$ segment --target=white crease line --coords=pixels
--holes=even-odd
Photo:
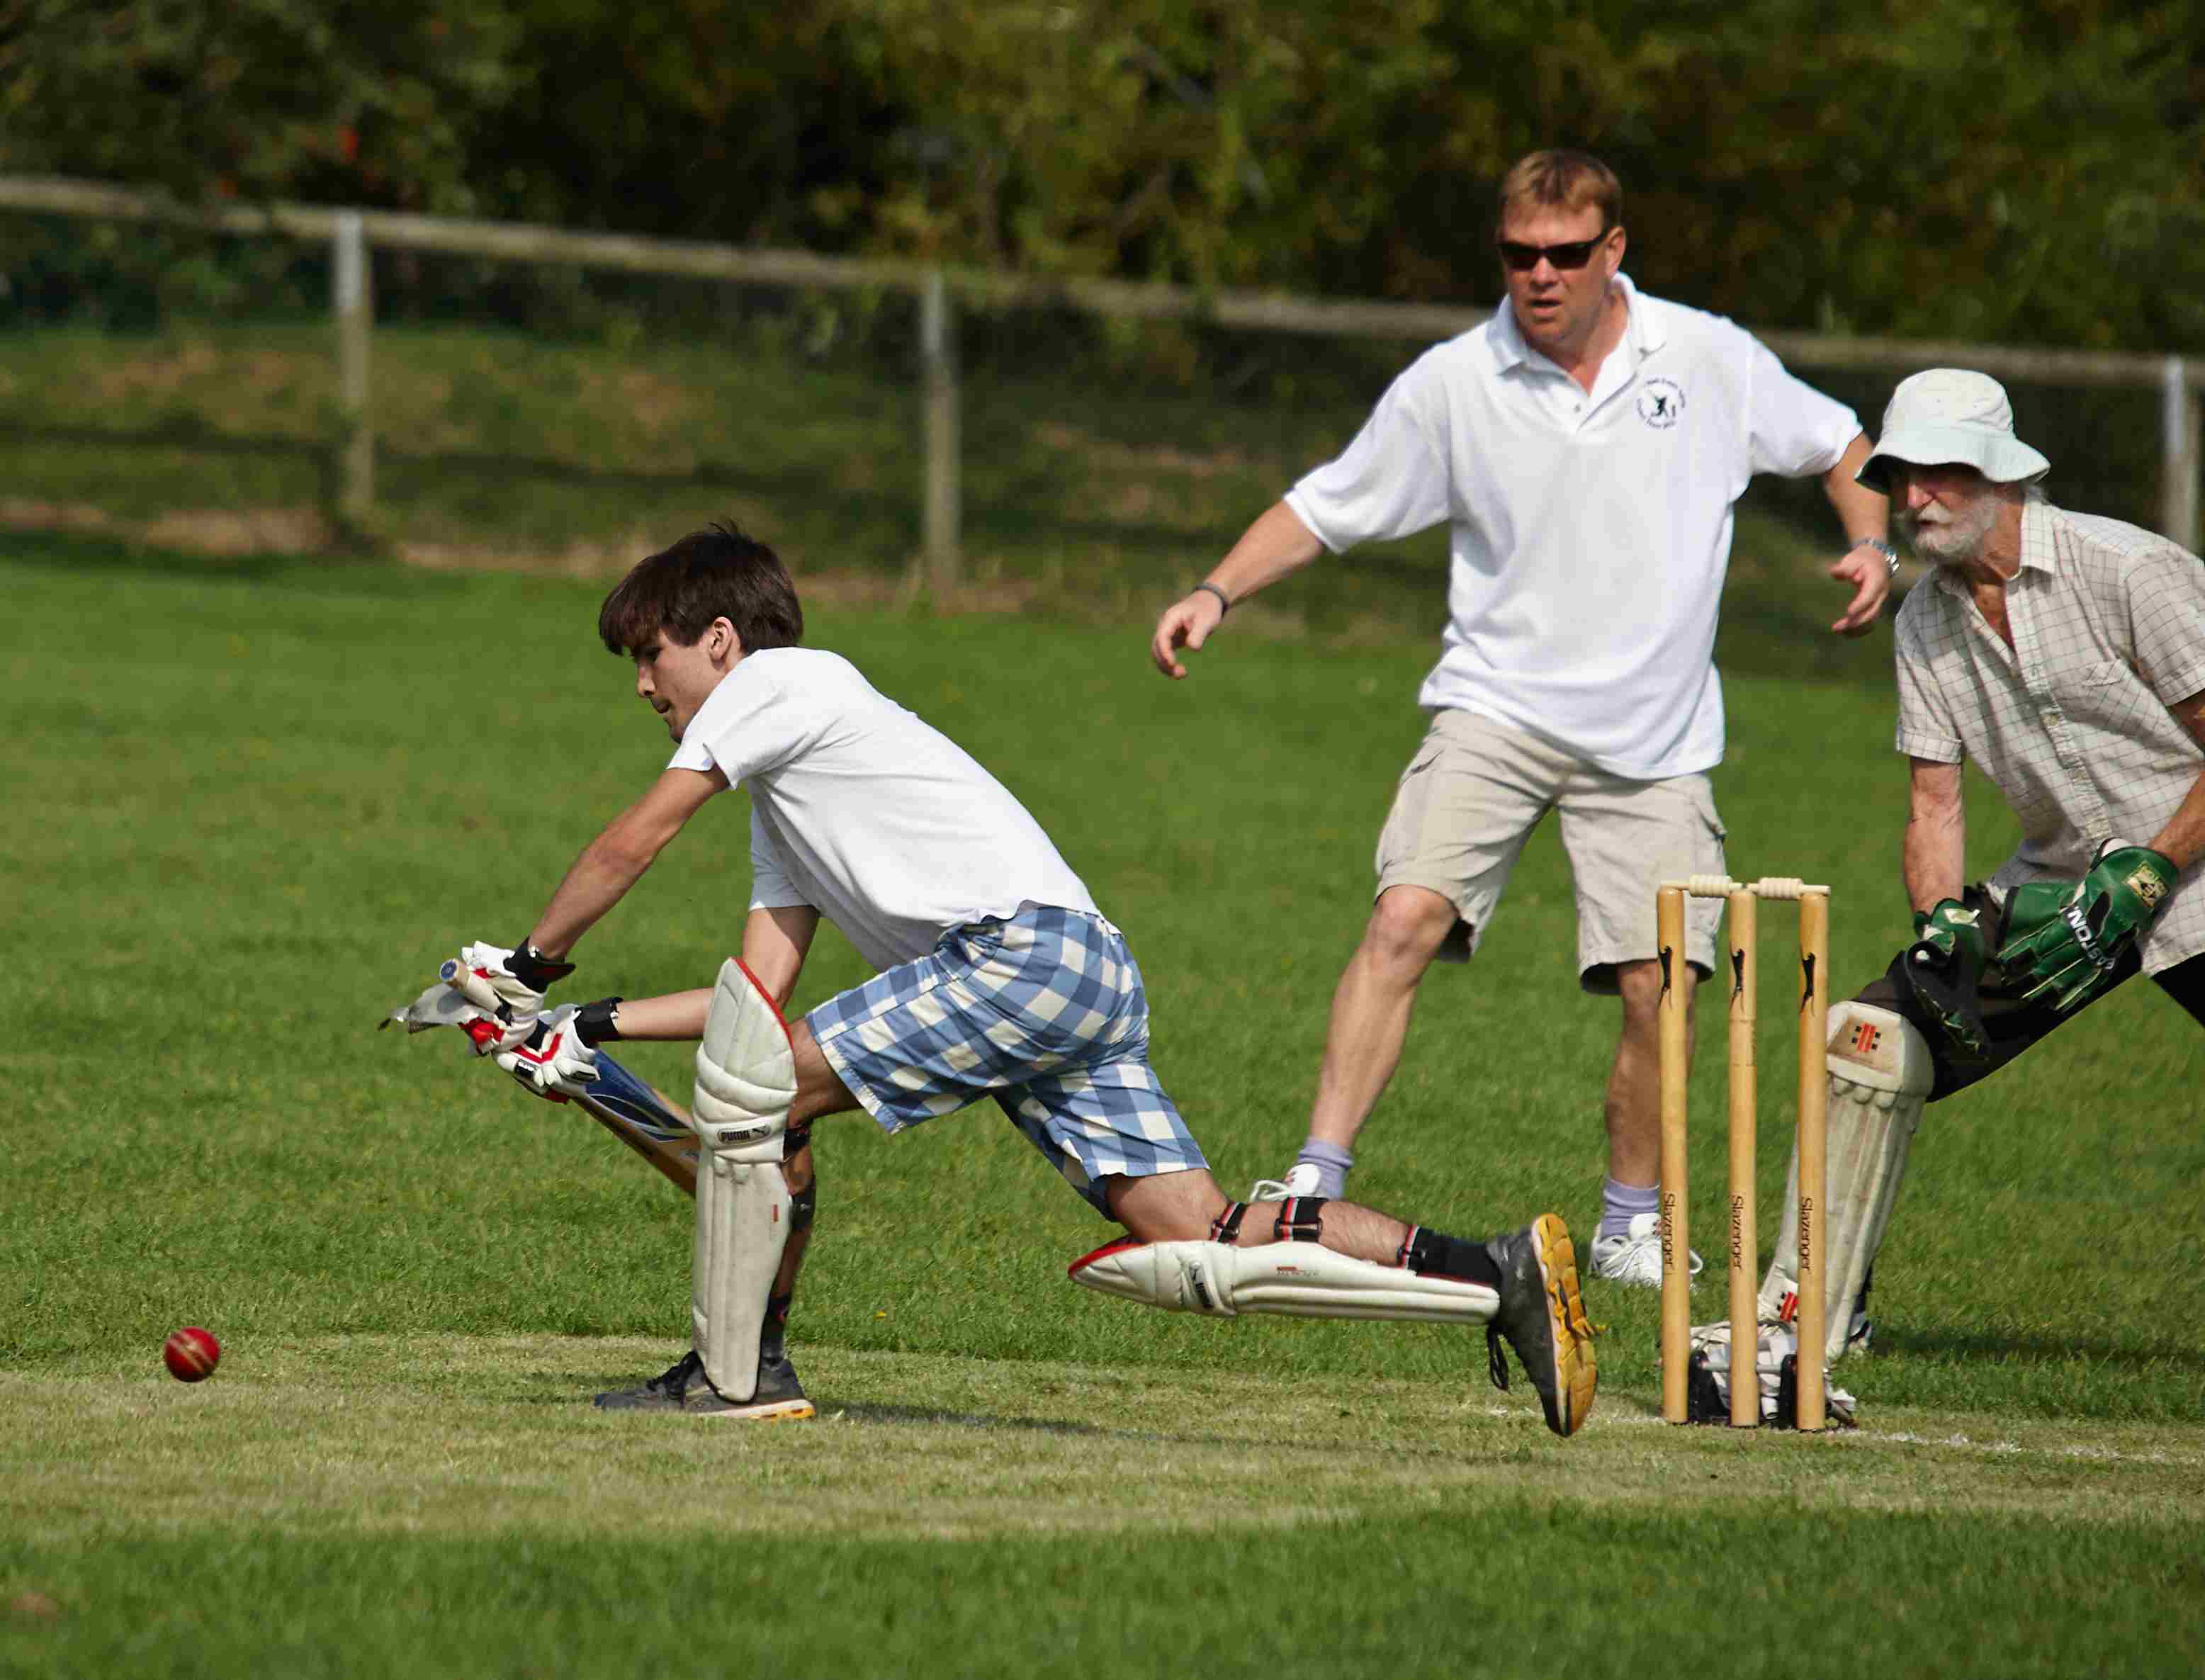
[[[1857,1428],[1828,1431],[1831,1440],[1953,1448],[2008,1456],[2037,1456],[2102,1462],[2195,1468],[2202,1462],[2196,1457],[2167,1453],[2165,1450],[2135,1452],[2095,1444],[2058,1444],[2035,1447],[2009,1440],[1980,1440],[1960,1433],[1941,1437],[1905,1431],[1883,1431]],[[1655,1415],[1628,1413],[1602,1416],[1595,1427],[1604,1429],[1622,1427],[1672,1428],[1665,1419]],[[1520,1419],[1523,1414],[1513,1409],[1490,1404],[1480,1409],[1485,1416],[1505,1420]]]

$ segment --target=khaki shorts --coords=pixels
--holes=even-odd
[[[1551,809],[1556,811],[1575,886],[1581,985],[1590,992],[1614,994],[1615,965],[1658,957],[1655,894],[1661,880],[1726,872],[1723,829],[1704,774],[1641,781],[1608,774],[1536,738],[1460,709],[1440,709],[1400,781],[1376,850],[1377,893],[1399,884],[1423,887],[1451,900],[1459,918],[1439,954],[1441,960],[1466,961],[1489,928],[1513,868],[1531,832]],[[1714,971],[1721,900],[1688,899],[1687,959],[1703,977]]]

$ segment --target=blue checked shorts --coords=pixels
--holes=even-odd
[[[894,967],[823,1003],[805,1018],[828,1062],[884,1131],[891,1133],[990,1097],[1089,1203],[1104,1214],[1103,1181],[1113,1176],[1139,1177],[1206,1167],[1206,1161],[1148,1063],[1148,1008],[1140,972],[1120,932],[1100,917],[1045,905],[952,929],[928,956]]]

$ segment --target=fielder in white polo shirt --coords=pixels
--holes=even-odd
[[[1497,234],[1508,296],[1489,323],[1429,351],[1398,377],[1343,455],[1305,477],[1251,525],[1214,572],[1159,619],[1151,653],[1168,676],[1184,677],[1181,649],[1200,649],[1233,604],[1320,555],[1450,524],[1449,618],[1441,655],[1418,697],[1433,721],[1401,781],[1377,849],[1377,896],[1364,937],[1340,982],[1307,1140],[1287,1182],[1313,1193],[1342,1193],[1356,1137],[1397,1065],[1418,984],[1435,959],[1467,959],[1483,934],[1530,830],[1554,810],[1576,882],[1581,985],[1622,999],[1622,1030],[1604,1099],[1610,1155],[1591,1275],[1659,1285],[1656,882],[1724,868],[1721,827],[1706,774],[1724,753],[1723,696],[1712,657],[1736,501],[1755,473],[1820,477],[1851,545],[1828,573],[1851,591],[1834,632],[1863,633],[1879,616],[1894,563],[1883,498],[1852,481],[1870,448],[1852,412],[1791,377],[1769,350],[1727,319],[1641,294],[1620,271],[1626,245],[1616,177],[1589,154],[1558,150],[1528,156],[1502,181]],[[1720,905],[1696,900],[1687,953],[1695,980],[1713,970]]]

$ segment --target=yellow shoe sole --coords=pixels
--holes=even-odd
[[[1550,1212],[1534,1221],[1555,1349],[1557,1417],[1554,1432],[1566,1438],[1581,1428],[1593,1409],[1596,1386],[1596,1362],[1593,1330],[1581,1299],[1572,1241],[1563,1219]]]

